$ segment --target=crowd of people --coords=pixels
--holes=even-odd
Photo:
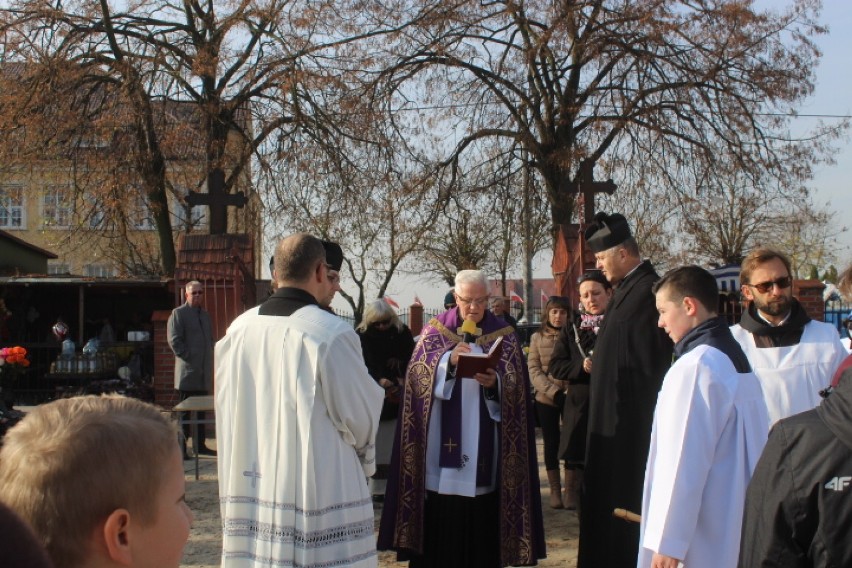
[[[185,302],[169,320],[169,342],[181,363],[174,386],[185,396],[208,391],[211,370],[215,375],[217,465],[223,537],[222,566],[377,566],[377,550],[392,550],[412,568],[533,566],[547,556],[534,427],[540,425],[550,507],[578,512],[580,523],[579,568],[662,567],[852,566],[852,552],[846,530],[852,481],[852,363],[834,327],[811,319],[794,296],[790,262],[782,252],[760,247],[744,258],[740,279],[747,310],[733,328],[720,315],[716,278],[698,266],[680,266],[660,277],[642,253],[623,215],[599,213],[583,235],[597,265],[578,279],[579,307],[561,295],[549,298],[527,356],[502,302],[490,303],[487,275],[478,270],[460,270],[442,312],[425,324],[417,340],[383,299],[368,304],[356,330],[329,311],[329,304],[340,287],[341,247],[301,232],[278,242],[272,264],[274,291],[265,302],[235,319],[210,355],[209,319],[201,308],[202,283],[188,283]],[[0,523],[4,536],[0,557],[9,566],[178,566],[193,518],[184,498],[183,458],[187,452],[174,425],[153,405],[118,396],[63,399],[38,407],[10,431],[0,452]],[[378,538],[374,530],[375,489],[367,481],[377,473],[386,480]],[[852,298],[852,266],[842,274],[839,290]]]

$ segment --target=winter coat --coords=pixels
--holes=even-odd
[[[852,368],[845,371],[836,389],[816,408],[781,420],[773,427],[747,492],[739,564],[741,568],[781,567],[790,568],[816,567],[820,568],[852,566],[852,539],[848,530],[852,523],[852,407]]]
[[[538,331],[532,334],[528,357],[528,365],[531,381],[535,389],[535,401],[552,406],[556,406],[554,400],[559,392],[564,392],[567,386],[567,382],[556,379],[548,373],[548,367],[554,347],[558,337],[558,333],[545,333]]]
[[[183,391],[212,392],[213,345],[212,329],[209,313],[202,309],[196,309],[185,303],[172,311],[167,323],[167,340],[175,356],[174,388]]]

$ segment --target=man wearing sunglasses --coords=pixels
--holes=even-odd
[[[757,248],[743,260],[740,276],[742,296],[749,304],[739,323],[732,327],[732,332],[746,354],[761,384],[769,413],[770,425],[780,419],[816,407],[821,400],[819,392],[828,386],[835,371],[847,354],[841,343],[836,329],[829,324],[812,320],[792,293],[791,261],[782,253],[769,248]]]
[[[174,380],[174,388],[179,391],[180,400],[195,396],[208,395],[212,391],[213,341],[211,322],[209,314],[203,307],[204,287],[200,281],[190,281],[185,286],[185,303],[172,311],[167,323],[167,341],[175,356]],[[204,424],[199,424],[198,429],[199,448],[193,448],[199,455],[216,455],[214,451],[205,446],[206,436]],[[189,437],[189,425],[184,425],[185,438]],[[205,420],[205,413],[200,411],[199,420]],[[189,458],[184,444],[184,459]]]

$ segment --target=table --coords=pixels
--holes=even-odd
[[[184,417],[178,421],[180,426],[186,425],[190,424],[193,442],[193,447],[195,455],[195,479],[199,480],[199,454],[198,450],[200,445],[198,431],[198,424],[215,424],[215,417],[207,418],[202,420],[198,418],[198,412],[214,412],[214,397],[211,395],[195,396],[189,397],[179,403],[172,408],[172,412],[188,412],[189,418]]]

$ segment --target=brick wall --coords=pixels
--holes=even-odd
[[[154,372],[153,383],[155,404],[165,408],[170,408],[179,402],[178,392],[174,388],[174,370],[175,364],[174,355],[167,341],[167,322],[171,312],[166,310],[154,311],[152,317],[154,353]]]
[[[819,321],[824,321],[825,311],[825,305],[823,299],[823,293],[825,286],[820,280],[794,280],[793,285],[793,294],[799,301],[809,316],[813,319]]]

